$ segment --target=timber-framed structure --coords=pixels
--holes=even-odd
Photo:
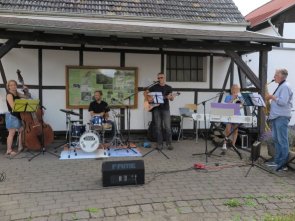
[[[24,4],[17,4],[18,1],[10,0],[0,4],[0,39],[4,39],[0,49],[0,70],[3,82],[0,87],[5,88],[7,79],[1,59],[13,48],[29,48],[38,50],[38,84],[27,86],[39,90],[39,97],[42,103],[42,89],[65,89],[65,86],[42,86],[43,73],[42,66],[42,50],[46,49],[59,50],[69,50],[79,52],[79,65],[83,65],[83,52],[87,51],[110,52],[120,53],[120,66],[125,67],[125,53],[161,54],[161,71],[165,69],[164,60],[166,54],[209,56],[209,88],[174,88],[179,91],[193,91],[195,95],[195,103],[198,103],[198,92],[220,92],[225,90],[228,81],[233,84],[234,65],[237,66],[242,91],[246,86],[246,78],[250,80],[255,87],[255,91],[260,92],[264,97],[267,78],[267,71],[268,53],[273,46],[289,40],[278,37],[268,36],[246,31],[246,23],[234,4],[229,0],[226,7],[221,5],[223,1],[215,1],[221,7],[214,10],[216,16],[210,17],[209,12],[202,17],[192,16],[188,18],[174,17],[167,15],[163,18],[156,15],[145,15],[141,19],[137,15],[127,11],[127,16],[118,14],[113,5],[113,11],[109,10],[109,14],[96,13],[92,14],[82,11],[75,15],[75,9],[79,6],[83,7],[91,1],[70,1],[74,3],[69,9],[69,14],[45,6],[39,11],[32,6],[31,8]],[[220,88],[213,88],[213,60],[214,56],[227,57],[231,60],[224,82]],[[240,56],[253,52],[259,52],[259,73],[255,74],[243,60]],[[261,133],[265,127],[265,116],[261,108],[258,115],[258,126]],[[36,7],[48,2],[57,3],[57,1],[33,1]],[[198,12],[204,2],[195,0],[195,4],[200,4],[194,10]],[[226,21],[222,16],[222,9],[227,9],[228,16]],[[221,26],[221,28],[205,29],[202,25]],[[222,26],[228,27],[229,23],[235,30],[223,30]],[[146,21],[155,23],[162,22],[169,25],[152,25]],[[170,25],[179,22],[187,22],[176,27]],[[234,26],[245,26],[245,30],[239,29]],[[145,1],[129,1],[138,4]],[[207,1],[207,7],[215,8]],[[115,2],[128,3],[128,1],[114,1]],[[185,27],[194,24],[196,27]],[[172,3],[176,5],[175,1],[166,1]],[[106,1],[96,1],[101,4]],[[64,3],[69,1],[59,1]],[[158,5],[154,7],[163,7]]]

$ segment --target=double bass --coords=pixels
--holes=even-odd
[[[50,125],[45,123],[43,120],[43,111],[40,105],[39,105],[36,111],[37,112],[21,112],[20,115],[23,122],[24,129],[22,133],[23,133],[23,138],[22,142],[23,146],[30,150],[39,150],[43,147],[44,147],[53,142],[54,136],[53,130],[52,129]],[[22,76],[20,70],[17,70],[18,79],[21,84],[22,84],[24,93],[29,100],[31,98],[31,94],[29,93],[28,89],[24,87],[24,81]]]

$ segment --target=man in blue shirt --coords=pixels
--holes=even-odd
[[[278,86],[272,95],[267,95],[266,98],[267,100],[271,100],[271,103],[269,119],[271,123],[272,127],[272,136],[274,141],[275,147],[275,155],[274,162],[271,162],[267,165],[276,167],[276,171],[283,169],[288,161],[289,148],[288,135],[288,124],[290,120],[291,116],[291,110],[293,106],[292,104],[293,100],[293,93],[289,84],[286,80],[289,72],[285,69],[277,69],[274,76],[275,83],[279,84]]]

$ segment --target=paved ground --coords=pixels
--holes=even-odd
[[[243,151],[243,160],[239,159],[235,152],[229,151],[222,157],[212,156],[208,158],[207,170],[196,170],[191,167],[196,163],[205,163],[206,155],[192,156],[193,153],[205,153],[205,144],[201,139],[197,145],[193,140],[186,140],[174,143],[174,151],[163,150],[171,159],[166,159],[162,154],[156,151],[143,158],[145,165],[146,185],[138,186],[102,187],[101,165],[104,160],[61,160],[47,153],[38,157],[32,161],[28,162],[29,153],[22,153],[14,159],[7,159],[4,155],[4,146],[1,145],[0,172],[6,172],[6,180],[0,183],[0,220],[44,220],[48,221],[75,220],[158,220],[194,220],[210,221],[220,220],[224,221],[229,220],[235,221],[242,220],[262,220],[266,214],[285,214],[295,211],[295,173],[291,171],[273,174],[266,172],[255,166],[251,170],[248,177],[244,177],[249,168],[248,163],[249,154]],[[150,149],[140,148],[144,154]],[[207,147],[212,148],[211,141]],[[219,148],[215,153],[220,154]]]

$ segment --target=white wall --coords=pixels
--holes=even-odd
[[[38,52],[37,50],[25,49],[12,49],[8,54],[4,56],[1,60],[3,64],[4,70],[6,74],[7,81],[11,79],[18,80],[17,77],[16,70],[19,69],[24,80],[25,84],[38,84]],[[3,83],[2,78],[0,80],[2,84]]]
[[[65,66],[68,65],[79,65],[79,52],[73,51],[66,51],[60,50],[58,51],[54,50],[44,50],[43,53],[43,82],[42,82],[44,86],[52,85],[57,86],[64,86],[66,85],[65,80]]]
[[[6,103],[6,93],[5,89],[2,89],[1,87],[0,92],[0,114],[2,114],[8,111]]]
[[[275,30],[271,27],[267,27],[267,28],[257,31],[257,33],[268,35],[274,36],[278,36],[277,31],[278,33],[278,29],[276,27]]]
[[[284,25],[284,29],[283,34],[284,38],[291,39],[295,39],[295,23],[285,23]],[[283,47],[291,48],[295,48],[295,44],[293,43],[283,43]]]

